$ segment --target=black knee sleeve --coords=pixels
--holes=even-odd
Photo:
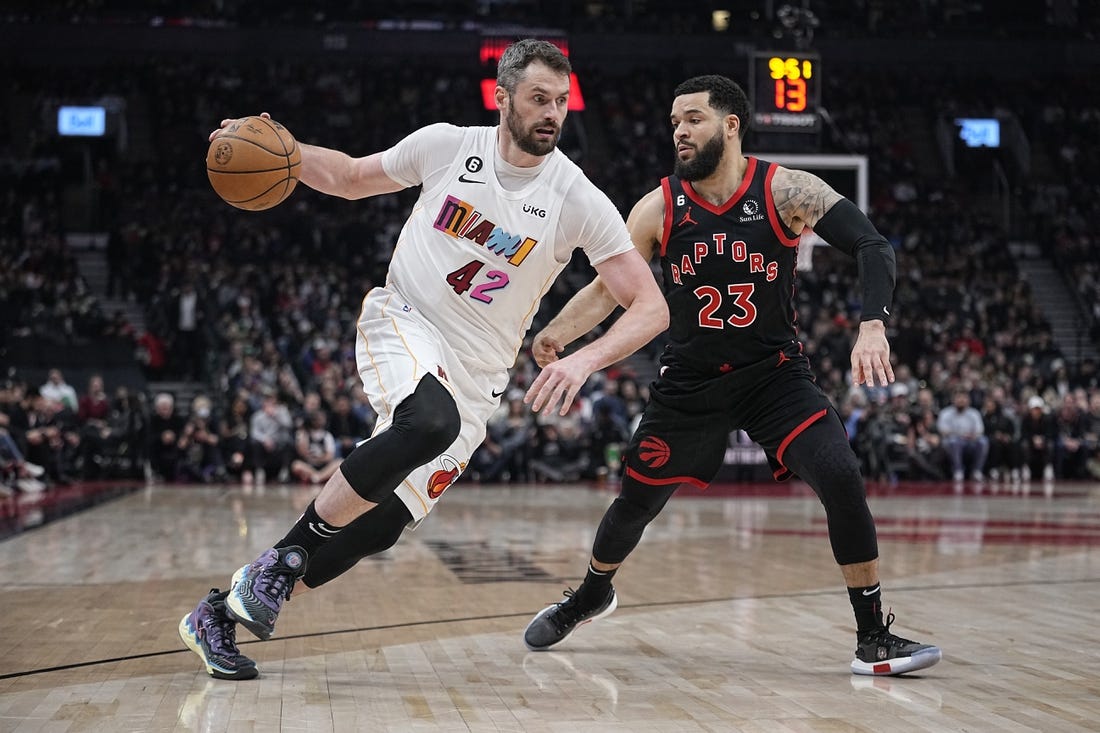
[[[345,458],[340,467],[343,476],[360,496],[371,502],[381,503],[410,472],[441,454],[457,439],[461,426],[461,418],[454,399],[435,377],[429,375],[422,378],[413,394],[401,402],[395,411],[393,421],[387,429],[358,446]]]
[[[310,557],[307,571],[303,578],[304,585],[315,588],[341,575],[365,557],[384,551],[396,543],[405,527],[412,521],[412,516],[405,504],[392,493],[377,506],[348,525]]]
[[[679,486],[654,486],[644,484],[626,476],[623,481],[621,493],[607,510],[598,528],[592,551],[593,557],[601,563],[614,564],[622,563],[638,544],[647,525],[662,509]]]
[[[783,458],[785,465],[811,486],[824,506],[832,551],[837,562],[843,565],[870,561],[878,557],[877,538],[873,519],[867,504],[864,484],[858,460],[849,443],[838,418],[831,413],[820,421],[810,426],[789,445]]]

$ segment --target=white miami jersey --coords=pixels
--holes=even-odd
[[[506,189],[499,181],[497,168],[506,165],[497,152],[497,127],[458,127],[441,123],[421,129],[384,154],[383,163],[388,176],[407,185],[423,184],[423,191],[402,230],[391,260],[387,285],[427,318],[465,363],[487,369],[510,369],[540,302],[578,245],[584,248],[593,264],[630,249],[631,243],[620,215],[609,201],[562,152],[555,150],[536,170],[529,168],[517,185]],[[599,226],[569,227],[561,220],[564,206],[569,206],[568,217],[599,220]],[[607,225],[608,211],[617,226]]]

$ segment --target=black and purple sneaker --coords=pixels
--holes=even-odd
[[[226,600],[228,614],[261,639],[269,639],[274,631],[274,626],[284,601],[289,599],[295,583],[306,571],[307,555],[303,548],[296,546],[282,548],[273,548],[266,551],[254,562],[239,569],[233,576],[233,583]]]
[[[227,593],[212,589],[193,611],[182,618],[177,629],[183,642],[202,659],[209,675],[217,679],[242,680],[255,678],[259,674],[255,662],[240,653],[235,640],[235,621],[227,615],[225,601]]]

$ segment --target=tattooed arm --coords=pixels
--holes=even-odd
[[[812,227],[843,197],[816,175],[804,171],[788,169],[778,166],[771,183],[773,197],[779,217],[795,234],[801,234],[804,227]]]
[[[828,243],[856,259],[863,291],[861,320],[858,336],[850,357],[854,384],[874,385],[876,375],[883,386],[893,381],[894,376],[889,357],[889,346],[885,333],[885,322],[890,317],[896,273],[895,255],[892,246],[875,228],[868,218],[849,200],[841,196],[820,178],[810,173],[778,167],[772,178],[772,193],[778,215],[793,232],[799,234],[809,226]]]

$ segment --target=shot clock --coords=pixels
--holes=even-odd
[[[820,116],[818,112],[820,101],[820,60],[818,55],[798,52],[759,52],[752,55],[750,74],[751,86],[750,91],[754,112],[753,128],[763,132],[817,132],[820,127]]]

